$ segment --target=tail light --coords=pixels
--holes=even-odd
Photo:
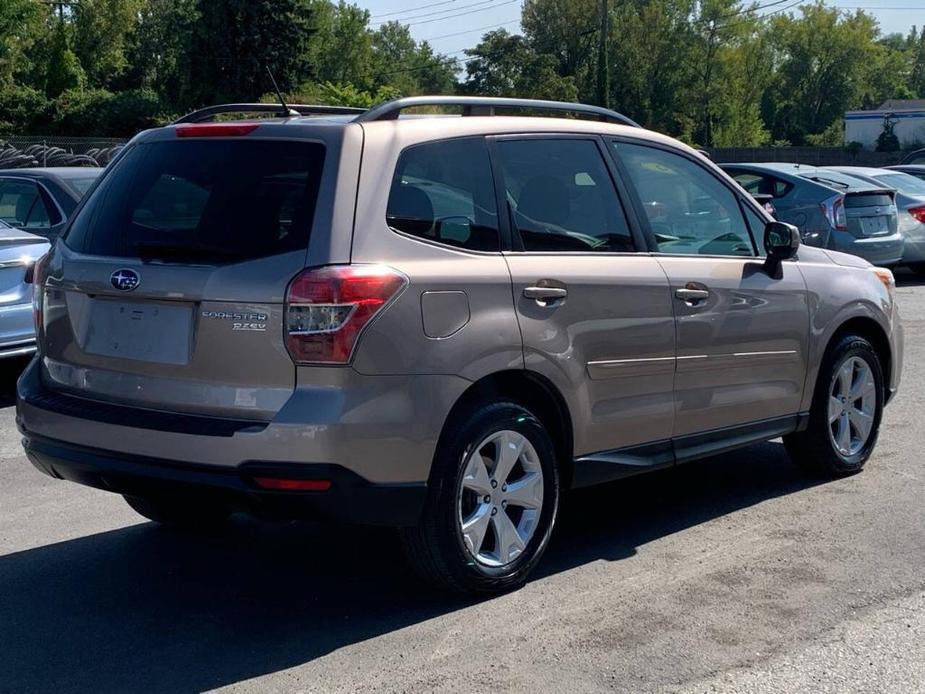
[[[922,207],[918,207],[907,209],[908,213],[916,220],[920,223],[925,224],[925,206],[920,206]]]
[[[820,206],[828,221],[830,226],[835,230],[844,231],[848,229],[844,195],[837,195],[822,202]]]
[[[286,338],[287,348],[294,362],[301,364],[313,363],[344,364],[349,362],[360,334],[364,328],[407,284],[407,278],[390,268],[378,265],[344,265],[305,270],[292,280],[287,293],[286,318]]]
[[[32,300],[34,324],[37,341],[40,345],[43,329],[44,291],[44,287],[46,271],[49,255],[45,254],[35,261],[31,267],[27,268],[24,280],[27,284],[32,284],[33,288],[33,296]]]

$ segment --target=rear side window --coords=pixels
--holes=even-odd
[[[38,185],[30,181],[11,179],[0,179],[0,219],[12,226],[27,229],[41,229],[46,228],[60,221],[60,216],[48,196],[41,191]]]
[[[785,196],[792,189],[793,185],[770,176],[765,176],[750,172],[743,172],[733,171],[730,175],[747,191],[753,195],[770,195],[775,198],[780,198]]]
[[[498,219],[489,157],[485,140],[479,137],[433,142],[415,146],[404,151],[400,157],[394,175],[386,212],[387,222],[392,229],[427,240],[470,250],[499,251]]]
[[[92,194],[74,222],[64,242],[78,252],[96,255],[201,261],[213,264],[242,261],[307,248],[324,156],[324,146],[314,143],[255,140],[239,141],[217,140],[211,141],[159,142],[137,145],[122,158]]]
[[[635,248],[623,209],[605,162],[595,141],[580,139],[530,139],[508,140],[497,143],[504,180],[505,191],[514,226],[526,251],[633,252]]]

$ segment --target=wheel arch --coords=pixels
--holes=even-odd
[[[565,398],[552,382],[542,375],[534,371],[513,369],[494,372],[475,381],[463,392],[451,408],[445,420],[438,445],[439,450],[449,422],[480,403],[508,400],[518,403],[533,412],[545,427],[555,445],[563,489],[570,488],[573,460],[573,425]]]
[[[884,392],[884,401],[888,398],[892,372],[892,351],[887,333],[881,324],[872,317],[858,315],[844,319],[833,331],[826,343],[825,349],[822,354],[823,358],[837,341],[846,335],[856,335],[865,339],[871,344],[881,363]],[[811,392],[815,391],[815,384]]]

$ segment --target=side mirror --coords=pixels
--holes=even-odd
[[[780,265],[783,260],[789,260],[795,256],[800,245],[800,234],[798,228],[790,224],[777,221],[771,221],[766,224],[764,236],[764,245],[767,256],[765,265],[770,275],[777,277],[780,273]]]

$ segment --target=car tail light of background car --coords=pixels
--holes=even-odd
[[[361,331],[408,283],[407,278],[393,269],[379,265],[343,265],[304,270],[291,281],[286,299],[286,338],[287,348],[294,362],[301,364],[345,364],[349,362]]]
[[[41,336],[43,325],[44,293],[44,285],[47,261],[50,255],[46,254],[38,258],[25,272],[24,283],[33,285],[33,296],[32,301],[34,322],[37,341]]]
[[[832,197],[822,202],[820,206],[828,221],[830,226],[835,230],[844,231],[848,229],[847,220],[847,216],[845,210],[845,201],[844,196],[839,194]]]

